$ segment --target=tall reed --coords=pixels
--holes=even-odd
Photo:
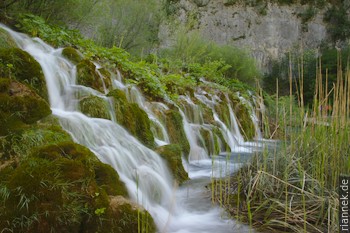
[[[242,168],[230,179],[229,187],[225,187],[226,193],[230,198],[228,203],[224,205],[230,214],[247,223],[262,230],[270,232],[338,232],[338,179],[340,174],[350,174],[349,146],[350,138],[349,118],[350,114],[350,73],[349,66],[343,73],[342,58],[339,51],[338,57],[337,80],[331,87],[328,83],[328,71],[323,72],[322,59],[318,61],[313,104],[311,108],[304,105],[303,90],[304,77],[303,72],[303,58],[300,59],[298,75],[296,80],[292,78],[292,72],[290,68],[290,98],[280,98],[276,95],[275,113],[272,117],[281,140],[275,149],[265,150],[261,153],[256,155],[249,165]],[[298,88],[293,92],[293,82]],[[276,135],[276,131],[271,133]]]

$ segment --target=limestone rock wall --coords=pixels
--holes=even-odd
[[[173,41],[176,29],[174,26],[174,17],[178,24],[176,25],[192,25],[192,29],[200,29],[201,33],[207,38],[221,44],[230,44],[249,49],[257,60],[259,65],[266,70],[271,60],[278,58],[284,53],[292,49],[301,48],[301,44],[304,49],[316,49],[323,40],[327,38],[327,26],[323,21],[325,10],[315,9],[312,18],[305,22],[303,22],[301,15],[305,13],[309,6],[297,4],[291,5],[279,5],[275,3],[268,3],[264,2],[260,5],[252,7],[245,4],[232,4],[227,0],[181,0],[174,4],[175,8],[171,21],[165,22],[161,25],[159,35],[161,46],[165,47],[170,46]]]

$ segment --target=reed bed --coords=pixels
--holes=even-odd
[[[339,53],[338,58],[337,81],[332,86],[328,86],[328,72],[322,69],[322,60],[317,65],[317,73],[313,107],[304,106],[302,65],[300,65],[300,73],[297,80],[290,78],[290,97],[284,100],[276,96],[276,109],[273,120],[281,140],[274,149],[267,149],[255,156],[251,162],[236,173],[220,181],[212,181],[221,185],[222,190],[213,189],[213,200],[220,203],[234,218],[250,224],[254,228],[264,232],[338,232],[338,211],[339,207],[338,194],[338,180],[340,174],[349,174],[350,168],[349,156],[350,152],[350,129],[349,125],[350,103],[350,70],[348,66],[345,70],[341,67],[341,57]],[[292,85],[297,85],[297,92],[293,91]]]

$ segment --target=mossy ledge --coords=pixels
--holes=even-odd
[[[27,124],[32,124],[45,117],[52,113],[48,104],[48,103],[31,89],[25,85],[19,82],[9,79],[0,78],[0,120],[1,126],[0,131],[0,135],[6,135],[14,131],[22,130]]]
[[[15,42],[14,41],[7,31],[1,28],[0,29],[0,48],[12,48],[17,47]]]
[[[152,149],[154,146],[154,138],[153,134],[151,130],[151,123],[146,112],[142,109],[135,103],[130,103],[128,102],[124,92],[120,90],[116,89],[108,93],[108,96],[113,98],[116,116],[117,122],[123,126],[133,135],[144,144]]]
[[[183,120],[181,115],[178,111],[169,109],[171,110],[166,111],[165,113],[166,121],[165,119],[166,128],[167,128],[170,140],[171,143],[178,144],[185,155],[188,155],[190,151],[190,146],[185,133],[183,126]]]
[[[107,78],[102,75],[100,75],[94,63],[89,60],[85,59],[80,61],[77,65],[77,82],[79,85],[83,85],[89,87],[90,87],[103,93],[105,92],[105,88],[108,89],[111,87],[111,79]]]
[[[249,110],[248,109],[245,105],[238,101],[233,103],[235,104],[234,105],[233,109],[237,117],[238,122],[241,130],[246,141],[247,140],[252,140],[255,136],[255,127],[250,116]]]
[[[90,96],[83,98],[79,103],[79,104],[81,112],[91,117],[98,118],[108,119],[110,120],[111,119],[108,107],[108,103],[103,99],[99,97],[95,96]]]
[[[167,162],[168,166],[172,172],[176,181],[180,184],[189,179],[188,175],[183,166],[182,161],[182,153],[181,148],[179,145],[175,144],[170,144],[164,146],[158,147],[155,151],[164,158]]]
[[[62,50],[62,55],[69,60],[74,64],[77,64],[83,60],[83,55],[77,50],[71,47],[67,47]]]

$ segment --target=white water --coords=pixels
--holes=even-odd
[[[41,65],[46,79],[50,103],[53,114],[58,117],[62,126],[72,137],[78,143],[84,145],[93,151],[101,161],[109,164],[117,170],[121,179],[126,185],[131,199],[145,207],[153,217],[160,232],[193,233],[217,232],[221,233],[232,232],[249,232],[248,228],[233,221],[222,218],[220,209],[210,205],[210,200],[205,194],[203,186],[208,180],[196,185],[184,186],[177,190],[173,186],[173,180],[164,162],[159,155],[141,144],[125,130],[115,122],[103,119],[90,118],[79,112],[77,106],[79,93],[82,89],[97,95],[103,94],[75,84],[75,67],[60,55],[61,50],[57,50],[47,45],[39,39],[32,39],[22,34],[16,33],[4,27],[13,37],[19,47],[32,55]],[[197,181],[202,177],[209,177],[216,173],[206,169],[200,175],[200,165],[189,164],[187,168],[192,178]],[[206,166],[212,161],[204,159],[200,162]],[[231,164],[228,168],[234,170],[237,165]],[[184,123],[188,123],[183,113]],[[191,127],[184,125],[187,131]],[[187,132],[190,136],[192,132]]]

